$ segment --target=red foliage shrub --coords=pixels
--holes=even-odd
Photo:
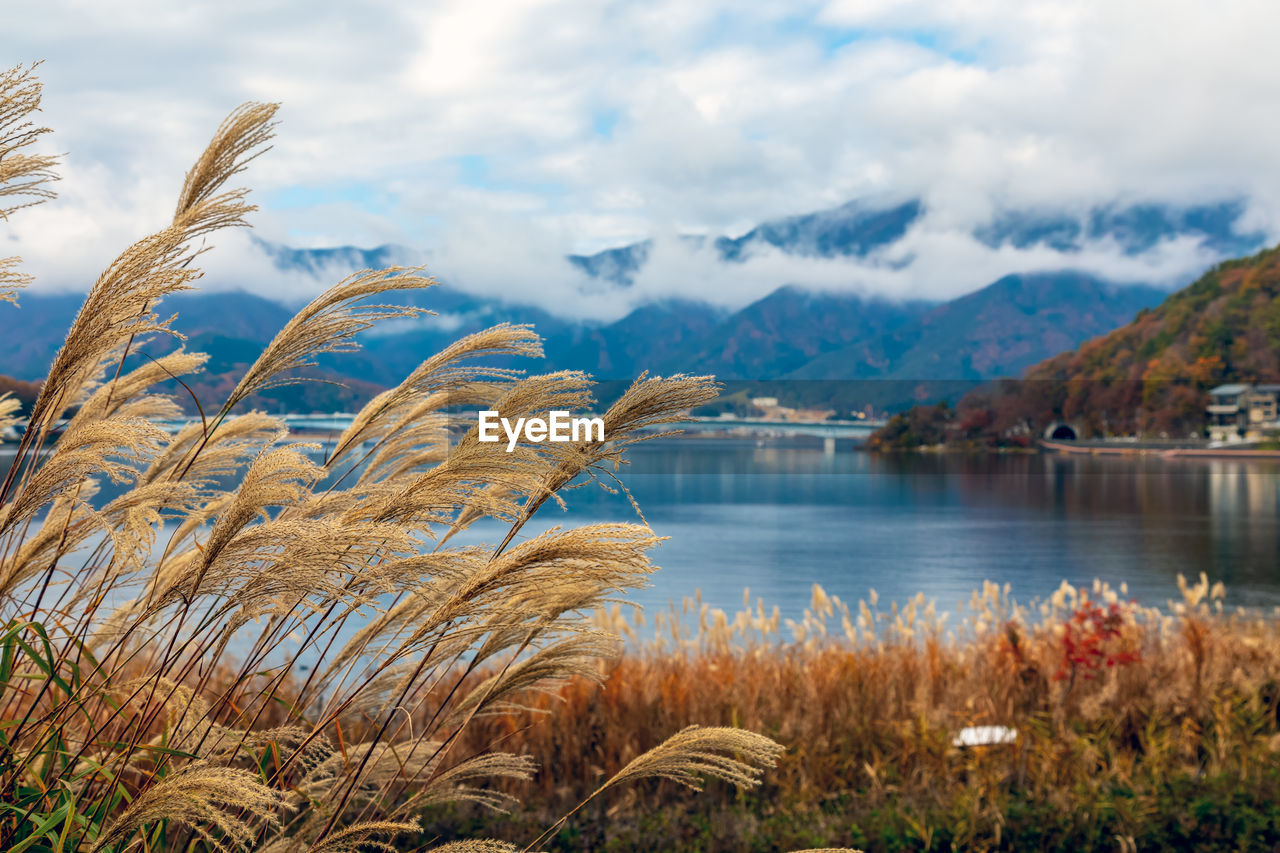
[[[1139,652],[1126,643],[1123,630],[1126,620],[1126,607],[1116,602],[1104,607],[1099,603],[1085,599],[1065,623],[1060,645],[1060,662],[1053,679],[1060,681],[1079,675],[1086,679],[1093,679],[1105,668],[1130,665],[1140,660]]]

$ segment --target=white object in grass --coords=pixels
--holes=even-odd
[[[968,747],[1016,743],[1018,734],[1017,730],[1009,727],[996,725],[968,727],[961,730],[953,740],[952,745],[958,747]]]

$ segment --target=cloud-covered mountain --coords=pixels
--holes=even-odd
[[[719,238],[714,244],[724,260],[739,261],[760,247],[771,246],[787,254],[812,257],[865,257],[880,248],[900,240],[925,209],[921,201],[914,200],[898,205],[879,207],[853,201],[834,209],[781,219],[763,224],[736,238]]]
[[[1091,245],[1112,246],[1131,257],[1153,250],[1164,241],[1188,239],[1225,258],[1254,250],[1265,241],[1265,233],[1238,227],[1246,211],[1243,201],[1232,200],[1205,205],[1180,207],[1163,204],[1105,205],[1077,212],[1034,210],[1004,210],[972,229],[969,236],[992,250],[1007,246],[1020,250],[1043,248],[1067,255],[1065,262]],[[830,210],[779,219],[759,225],[738,237],[718,237],[709,243],[721,261],[742,262],[758,252],[774,249],[790,256],[816,258],[868,258],[899,243],[927,211],[919,199],[901,203],[878,205],[855,201]],[[587,255],[569,255],[569,262],[596,279],[629,284],[645,267],[654,245],[648,240]],[[702,237],[683,237],[691,245],[701,247],[707,242]]]
[[[384,245],[369,249],[347,246],[326,248],[300,249],[269,242],[252,236],[252,242],[271,262],[276,269],[286,272],[303,272],[322,277],[335,268],[348,270],[377,269],[405,262],[407,253],[402,247]]]
[[[1182,207],[1154,204],[1140,204],[1128,206],[1110,205],[1094,208],[1079,216],[1043,211],[1004,211],[974,230],[974,236],[992,249],[1007,245],[1020,249],[1041,245],[1063,252],[1079,252],[1087,242],[1114,241],[1126,255],[1136,255],[1152,249],[1161,241],[1190,237],[1223,256],[1231,256],[1255,250],[1264,240],[1266,235],[1252,230],[1241,232],[1236,228],[1245,211],[1244,202],[1234,200],[1208,205]]]
[[[1089,241],[1091,209],[1159,199],[1206,202],[1246,197],[1249,220],[1280,241],[1280,165],[1271,146],[1280,114],[1257,108],[1280,95],[1272,49],[1280,5],[1163,3],[1059,4],[1047,15],[1039,3],[858,3],[700,3],[686,15],[653,14],[648,4],[515,4],[500,14],[446,2],[406,17],[397,3],[376,5],[360,16],[310,16],[306,33],[298,33],[298,0],[246,11],[240,4],[217,4],[198,20],[199,38],[173,41],[192,21],[183,17],[165,37],[108,7],[59,1],[6,16],[18,55],[43,57],[48,94],[43,121],[58,131],[51,151],[68,151],[57,201],[6,222],[8,246],[48,288],[82,288],[123,246],[160,225],[179,179],[237,97],[283,98],[288,105],[273,151],[243,175],[255,190],[257,232],[284,243],[375,245],[386,240],[433,249],[432,270],[471,291],[607,322],[658,299],[695,297],[735,311],[786,283],[833,291],[854,284],[888,297],[954,298],[1009,274],[1073,268],[1110,280],[1183,282],[1212,262],[1201,252],[1170,259],[1157,273],[1124,265],[1124,251],[1088,266],[1041,257],[1010,265],[1007,254]],[[925,209],[888,248],[903,247],[923,231],[935,238],[891,276],[868,255],[785,255],[795,263],[761,263],[776,247],[752,228],[783,211],[802,214],[875,193],[894,200],[884,211],[918,199]],[[618,251],[612,275],[632,275],[633,286],[595,298],[564,253],[613,247],[647,237],[655,240],[633,274]],[[747,240],[749,260],[680,279],[672,273],[683,261],[666,231],[685,226],[704,230],[709,261],[717,241]],[[1064,240],[974,238],[1003,207],[1015,221],[1031,215]],[[257,281],[247,265],[225,278],[252,289]],[[262,39],[210,37],[250,26]],[[155,74],[172,66],[177,42],[184,74]],[[803,244],[782,230],[779,242],[793,252]],[[213,265],[232,241],[220,235]]]
[[[969,379],[978,380],[1017,375],[1049,353],[1074,347],[1081,341],[1127,322],[1138,310],[1160,303],[1166,291],[1145,285],[1118,286],[1084,274],[1071,272],[1008,275],[979,291],[933,307],[884,336],[858,338],[846,347],[818,356],[785,375],[797,379],[825,379],[876,378],[908,381]]]
[[[758,250],[772,248],[789,255],[815,258],[864,257],[901,239],[923,211],[923,203],[913,200],[900,204],[880,207],[856,200],[833,209],[766,222],[737,237],[720,236],[709,242],[703,237],[690,235],[679,238],[688,246],[699,249],[710,247],[721,262],[742,262]],[[569,262],[593,278],[625,285],[630,284],[647,262],[653,249],[653,240],[645,240],[630,245],[608,249],[589,255],[568,255]]]
[[[779,281],[775,290],[737,310],[728,310],[691,289],[683,299],[651,299],[613,322],[586,322],[548,308],[469,293],[463,282],[408,294],[407,301],[435,310],[436,316],[392,322],[364,336],[362,352],[322,360],[319,378],[355,377],[352,392],[290,392],[289,406],[348,407],[379,386],[393,384],[425,357],[458,337],[499,322],[532,323],[546,340],[546,363],[535,368],[581,369],[605,379],[628,379],[643,371],[712,373],[727,380],[774,380],[831,382],[874,379],[910,384],[946,380],[976,381],[1019,374],[1025,367],[1121,325],[1139,309],[1159,303],[1164,291],[1143,282],[1116,283],[1075,269],[1010,274],[954,300],[895,299],[857,292],[856,287],[826,292]],[[1237,228],[1244,211],[1238,202],[1181,208],[1157,205],[1097,208],[1079,213],[1012,212],[998,214],[971,235],[990,247],[1049,248],[1067,260],[1103,241],[1137,257],[1171,241],[1188,241],[1223,255],[1257,247],[1263,237]],[[902,263],[892,251],[927,214],[921,201],[876,206],[859,201],[826,211],[764,223],[735,238],[683,238],[716,254],[717,262],[731,269],[762,251],[801,257],[866,259],[871,262]],[[165,307],[180,314],[176,327],[190,337],[189,347],[211,353],[205,392],[215,393],[268,341],[291,314],[290,307],[262,296],[213,290],[171,298]],[[0,373],[30,380],[41,378],[80,302],[79,296],[29,294],[23,297],[22,320],[0,342]],[[399,247],[300,249],[256,241],[264,262],[259,293],[269,293],[272,274],[307,274],[330,281],[334,273],[404,261],[411,253]],[[626,287],[647,265],[654,243],[646,241],[590,255],[570,256],[567,262],[606,287]]]

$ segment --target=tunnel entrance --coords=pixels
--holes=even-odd
[[[1074,441],[1078,439],[1077,431],[1069,424],[1060,423],[1051,426],[1047,437],[1051,440],[1066,441]]]

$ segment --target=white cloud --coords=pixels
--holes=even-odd
[[[713,247],[696,247],[672,237],[656,241],[646,265],[630,288],[620,288],[610,296],[631,308],[650,300],[695,295],[737,309],[765,296],[784,283],[816,290],[831,290],[906,299],[943,299],[979,288],[1012,271],[1031,273],[1074,269],[1116,282],[1170,285],[1183,281],[1189,270],[1202,270],[1218,258],[1197,240],[1186,236],[1168,240],[1139,255],[1130,255],[1110,240],[1087,242],[1081,250],[1065,253],[1043,246],[1022,249],[1006,246],[994,250],[976,241],[969,232],[938,226],[935,220],[925,219],[889,251],[863,259],[796,257],[767,246],[756,248],[743,263],[722,263]]]
[[[84,287],[125,243],[163,224],[182,175],[221,116],[244,99],[283,100],[279,139],[245,176],[264,208],[256,219],[262,237],[295,245],[400,243],[428,249],[436,271],[457,286],[607,317],[650,295],[712,296],[731,305],[787,282],[941,297],[983,285],[1004,272],[1065,264],[1050,252],[991,251],[964,234],[997,206],[1083,207],[1115,200],[1190,203],[1245,196],[1250,222],[1280,237],[1280,113],[1266,108],[1280,97],[1280,68],[1272,59],[1280,6],[1265,1],[1037,0],[762,2],[602,2],[598,0],[342,4],[288,0],[177,5],[154,2],[104,5],[54,0],[7,10],[0,46],[12,62],[45,58],[46,120],[57,132],[50,144],[67,155],[57,201],[13,218],[14,242],[46,287]],[[916,259],[904,272],[873,264],[760,255],[741,267],[723,267],[675,240],[662,240],[636,288],[621,291],[587,283],[561,260],[564,254],[672,232],[739,233],[759,221],[834,205],[864,195],[925,198],[931,216],[902,248]],[[1135,260],[1103,245],[1089,247],[1073,264],[1113,275],[1179,280],[1211,259],[1184,241]],[[209,283],[260,282],[267,272],[239,238],[223,240]],[[272,282],[292,295],[315,285],[301,279]]]

